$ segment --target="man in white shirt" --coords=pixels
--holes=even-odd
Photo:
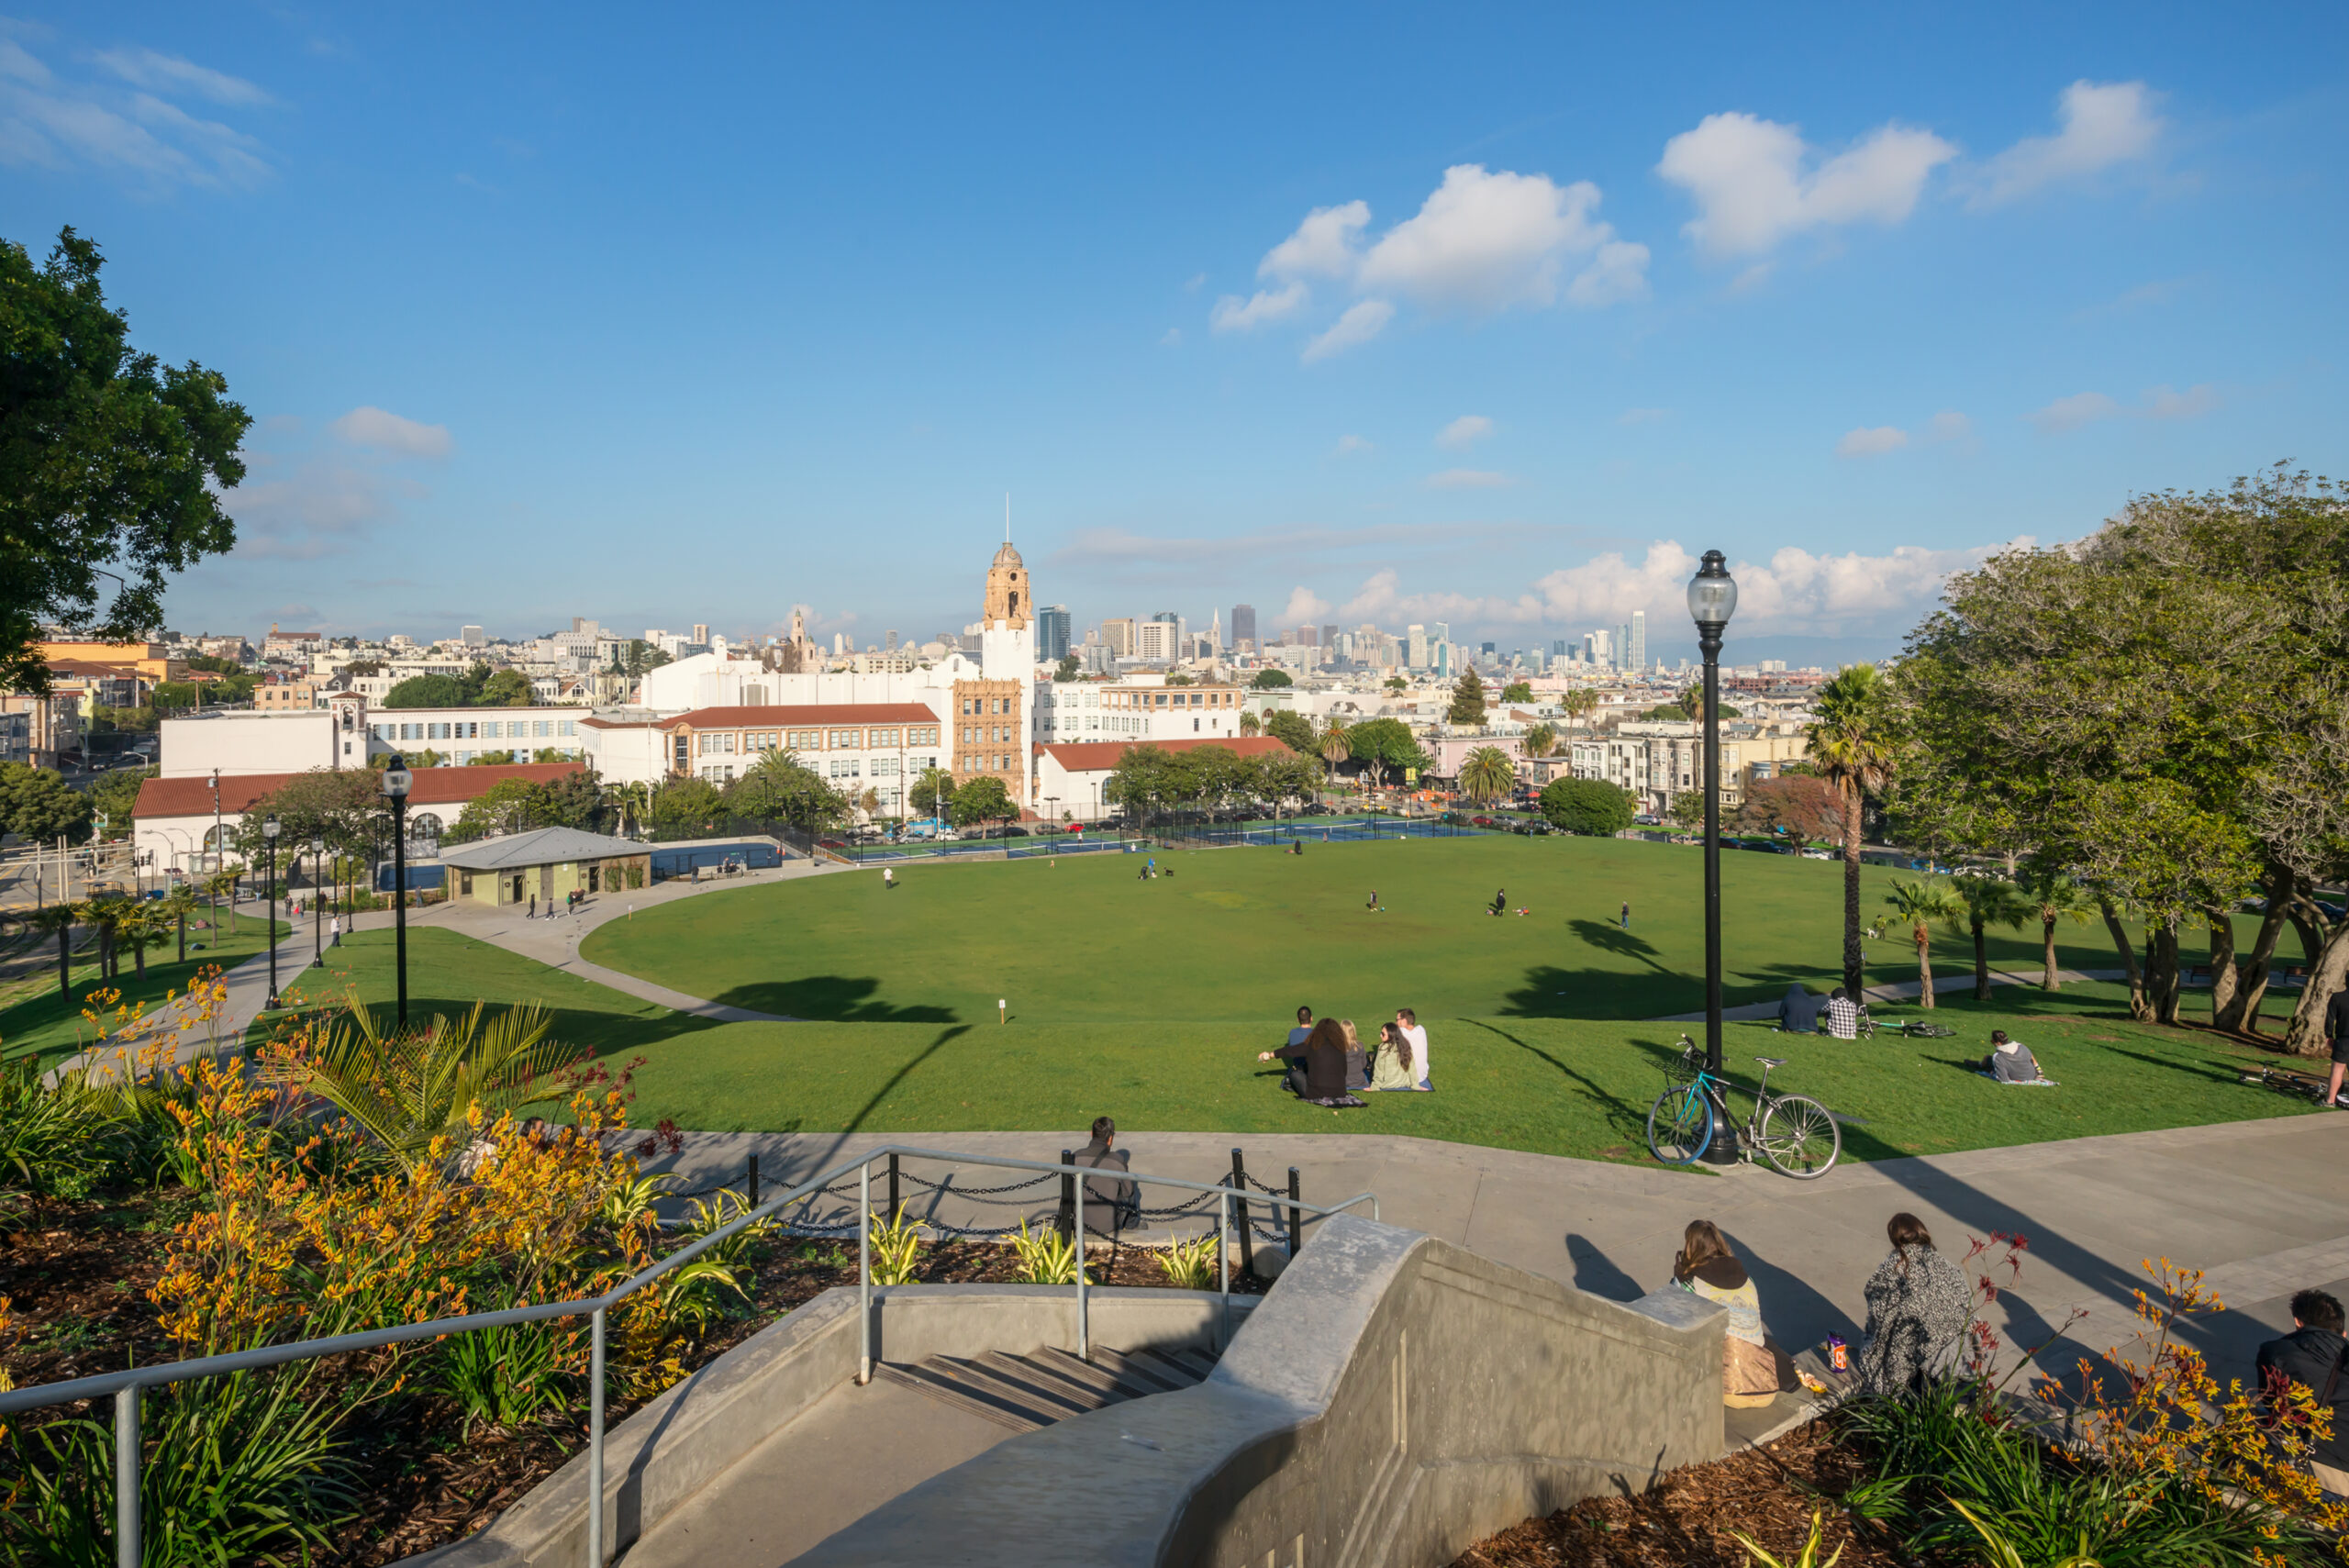
[[[1306,1040],[1311,1035],[1314,1020],[1310,1006],[1300,1006],[1297,1010],[1297,1025],[1289,1033],[1286,1042],[1287,1046],[1296,1046]]]
[[[1422,1090],[1431,1089],[1429,1068],[1429,1047],[1427,1031],[1417,1025],[1415,1013],[1410,1007],[1397,1009],[1396,1019],[1397,1029],[1410,1042],[1419,1081],[1419,1085]]]

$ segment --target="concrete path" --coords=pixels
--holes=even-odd
[[[1686,1223],[1705,1217],[1721,1225],[1757,1281],[1768,1327],[1788,1347],[1815,1344],[1831,1332],[1856,1340],[1865,1322],[1864,1283],[1886,1253],[1885,1221],[1898,1210],[1917,1213],[1953,1258],[1995,1230],[2030,1239],[2021,1277],[1992,1310],[2012,1342],[2037,1346],[2077,1307],[2089,1312],[2045,1358],[2063,1371],[2123,1340],[2144,1258],[2208,1269],[2231,1310],[2187,1328],[2221,1377],[2249,1375],[2257,1341],[2289,1329],[2286,1298],[2307,1285],[2349,1293],[2349,1226],[2334,1200],[2349,1161],[2349,1115],[2318,1114],[1842,1166],[1816,1182],[1795,1182],[1760,1166],[1668,1171],[1378,1136],[1141,1133],[1122,1140],[1137,1171],[1210,1182],[1230,1171],[1231,1148],[1243,1145],[1251,1174],[1280,1186],[1294,1163],[1308,1202],[1376,1192],[1383,1219],[1445,1237],[1482,1254],[1622,1301],[1664,1284]],[[685,1151],[654,1165],[676,1170],[692,1187],[740,1180],[748,1155],[758,1153],[764,1194],[888,1142],[1051,1162],[1086,1138],[1074,1132],[904,1135],[689,1134]],[[920,1218],[1004,1226],[1052,1211],[1053,1184],[1017,1195],[1011,1207],[921,1192],[907,1184],[902,1195]],[[1019,1175],[969,1166],[952,1183],[963,1187],[998,1185]],[[940,1179],[943,1169],[907,1159],[901,1169]],[[818,1218],[852,1217],[852,1200],[826,1206]]]
[[[1917,999],[1922,993],[1922,983],[1912,980],[1866,987],[1865,997],[1870,1004],[1885,1004]],[[1747,1021],[1776,1018],[1781,1000],[1776,999],[1723,1008],[1724,1020]],[[2039,989],[2043,976],[2039,971],[2022,972],[1992,969],[1989,973],[1992,984]],[[2058,982],[2067,984],[2126,979],[2125,970],[2082,971],[2059,968]],[[1944,974],[1935,970],[1936,995],[1962,988],[1970,992],[1975,977],[1970,966]],[[1648,1021],[1669,1022],[1702,1021],[1706,1014],[1701,1010],[1668,1016]]]

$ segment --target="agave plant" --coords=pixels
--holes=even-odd
[[[1152,1251],[1171,1288],[1206,1291],[1216,1284],[1218,1234],[1209,1232],[1186,1241],[1174,1239]]]
[[[553,1017],[544,1006],[530,1004],[490,1015],[481,1003],[458,1019],[436,1016],[420,1029],[387,1032],[371,1009],[353,1002],[341,1016],[320,1026],[306,1048],[274,1057],[262,1069],[270,1080],[320,1096],[373,1136],[388,1156],[406,1170],[425,1161],[435,1140],[460,1133],[474,1104],[493,1114],[560,1098],[563,1089],[551,1075],[584,1058],[585,1051],[548,1038]]]
[[[918,1260],[919,1236],[918,1223],[907,1220],[902,1206],[885,1225],[876,1214],[870,1220],[871,1276],[874,1284],[885,1286],[915,1284]]]
[[[1031,1235],[1023,1218],[1019,1235],[1011,1243],[1019,1261],[1017,1283],[1041,1284],[1074,1284],[1079,1273],[1074,1245],[1052,1226]],[[1088,1273],[1087,1283],[1093,1283]]]

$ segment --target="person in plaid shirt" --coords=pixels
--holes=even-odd
[[[1858,1008],[1843,987],[1838,986],[1833,991],[1824,1008],[1828,1034],[1835,1038],[1849,1040],[1856,1039],[1857,1030]]]

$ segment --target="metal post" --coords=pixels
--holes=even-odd
[[[760,1177],[759,1159],[756,1153],[749,1155],[747,1170],[748,1207],[754,1208],[759,1205]]]
[[[395,906],[396,990],[396,1022],[404,1029],[407,1022],[407,994],[406,957],[405,796],[394,801],[395,828]]]
[[[134,1384],[115,1395],[115,1467],[117,1556],[118,1568],[139,1568],[142,1555],[140,1491],[140,1387]]]
[[[1080,1360],[1089,1361],[1089,1304],[1085,1269],[1085,1229],[1081,1204],[1075,1211],[1074,1245],[1076,1273],[1077,1354]]]
[[[592,1313],[589,1468],[588,1472],[587,1551],[588,1568],[601,1568],[605,1561],[604,1527],[606,1333],[606,1311],[600,1306]]]
[[[1230,1328],[1230,1195],[1228,1187],[1219,1196],[1219,1288],[1221,1296],[1219,1327],[1225,1341],[1228,1345]]]
[[[314,853],[312,897],[314,918],[314,967],[323,967],[323,911],[316,895],[320,883],[318,859]]]
[[[267,838],[268,860],[267,881],[263,889],[266,917],[268,921],[270,947],[268,1006],[273,1010],[278,1006],[279,994],[276,960],[277,952],[273,904],[274,873],[274,838]],[[235,895],[233,888],[230,895],[232,917]]]
[[[1704,749],[1703,773],[1705,841],[1703,851],[1706,975],[1705,985],[1706,1062],[1712,1079],[1709,1111],[1715,1130],[1704,1155],[1707,1163],[1729,1164],[1737,1159],[1737,1137],[1730,1121],[1720,1076],[1723,1070],[1722,961],[1720,909],[1719,659],[1722,644],[1720,627],[1700,627],[1700,650],[1703,660]]]
[[[1243,1196],[1238,1199],[1237,1218],[1239,1231],[1239,1241],[1242,1273],[1254,1275],[1252,1230],[1248,1204]],[[1231,1151],[1232,1169],[1229,1181],[1230,1187],[1236,1192],[1245,1194],[1246,1184],[1242,1150],[1234,1147]]]
[[[870,1226],[870,1161],[860,1166],[860,1250],[859,1253],[860,1360],[859,1385],[869,1385],[872,1366],[872,1314],[869,1259]]]
[[[1295,1259],[1302,1246],[1302,1210],[1296,1206],[1296,1201],[1301,1198],[1300,1173],[1297,1167],[1289,1167],[1287,1193],[1293,1203],[1287,1212],[1291,1261]]]
[[[899,1192],[900,1156],[893,1151],[888,1158],[888,1209],[894,1225],[901,1209]]]
[[[1060,1208],[1054,1223],[1065,1240],[1073,1238],[1075,1219],[1075,1179],[1073,1173],[1063,1174],[1061,1179]],[[1061,1152],[1061,1164],[1064,1167],[1074,1167],[1073,1151],[1063,1149]]]

